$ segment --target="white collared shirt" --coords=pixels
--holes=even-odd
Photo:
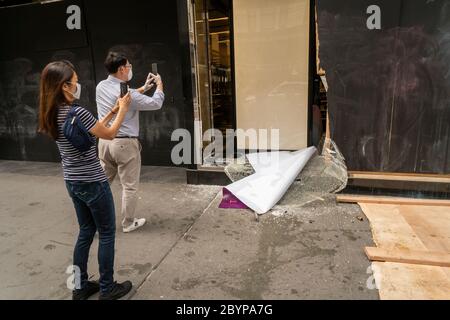
[[[152,97],[150,97],[140,93],[134,89],[130,89],[131,98],[131,102],[129,110],[126,115],[121,127],[118,132],[117,136],[126,136],[139,137],[139,111],[152,111],[161,109],[164,101],[165,95],[161,90],[157,89]],[[120,95],[120,85],[123,81],[109,74],[108,78],[102,81],[97,85],[96,92],[97,111],[99,119],[104,118],[111,110],[115,105]]]

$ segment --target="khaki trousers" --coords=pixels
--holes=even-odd
[[[126,138],[122,139],[115,139],[111,141],[99,139],[99,156],[101,164],[110,183],[110,185],[118,174],[122,188],[122,204],[121,208],[122,220],[122,226],[127,226],[134,220],[138,197],[138,190],[140,177],[141,163],[141,153],[142,147],[138,139],[130,139]]]

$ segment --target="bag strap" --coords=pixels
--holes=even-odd
[[[80,106],[76,104],[72,104],[72,105],[67,114],[66,119],[66,120],[70,118],[71,117],[78,116],[75,110],[75,108],[79,107]]]
[[[76,117],[78,117],[78,115],[74,109],[81,106],[77,104],[73,104],[70,109],[67,115],[66,121],[72,117],[73,118],[71,124],[73,125],[75,121]],[[79,126],[80,126],[88,133],[89,133],[86,129],[82,121],[79,121]]]

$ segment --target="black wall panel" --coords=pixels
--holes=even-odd
[[[95,108],[95,83],[92,72],[93,68],[89,49],[87,45],[86,27],[83,22],[81,30],[71,31],[66,28],[66,9],[68,5],[73,4],[81,5],[81,1],[67,1],[47,4],[36,4],[0,9],[0,41],[1,45],[0,56],[0,159],[42,161],[59,161],[59,156],[55,143],[46,137],[37,134],[38,101],[40,73],[47,63],[55,60],[66,59],[72,61],[78,70],[80,81],[83,85],[82,104],[88,106],[92,112]]]
[[[171,165],[170,155],[173,144],[170,140],[172,132],[176,129],[185,127],[181,61],[183,53],[180,49],[179,40],[178,17],[176,1],[142,1],[138,0],[120,1],[101,0],[85,2],[94,59],[97,82],[106,78],[107,74],[103,64],[106,55],[109,50],[119,50],[125,52],[133,65],[133,78],[131,82],[131,87],[138,87],[142,85],[151,69],[151,63],[158,62],[158,69],[163,78],[166,98],[163,108],[158,111],[140,113],[140,122],[143,163],[150,165]]]
[[[450,173],[450,64],[450,0],[429,1],[425,0],[378,0],[374,1],[360,0],[335,1],[331,0],[319,0],[318,5],[319,33],[321,66],[326,70],[329,87],[328,98],[332,136],[345,156],[350,170],[423,173]],[[369,30],[366,25],[368,6],[374,4],[381,8],[381,30]]]
[[[163,78],[167,98],[161,111],[140,112],[143,165],[172,165],[170,157],[172,147],[175,143],[170,141],[172,131],[179,128],[191,128],[193,110],[191,100],[187,94],[192,87],[190,82],[183,81],[185,73],[190,75],[190,65],[183,64],[186,54],[189,58],[189,48],[179,45],[188,35],[186,27],[178,24],[179,14],[187,14],[182,2],[174,0],[169,1],[109,0],[85,1],[79,0],[30,5],[7,8],[0,8],[0,39],[2,46],[0,53],[0,159],[40,161],[59,161],[58,153],[53,141],[36,134],[38,104],[39,78],[41,70],[48,62],[60,59],[67,59],[75,64],[80,82],[83,86],[81,104],[96,114],[95,91],[96,84],[107,77],[103,62],[109,49],[125,51],[133,65],[134,78],[131,82],[131,87],[138,87],[142,85],[151,69],[151,63],[158,62],[158,69]],[[66,8],[72,4],[78,4],[82,10],[82,30],[68,30],[66,26]],[[183,85],[190,86],[187,90]]]

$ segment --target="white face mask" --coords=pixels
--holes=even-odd
[[[76,89],[75,93],[70,92],[70,91],[65,90],[65,91],[70,93],[76,100],[79,100],[81,96],[81,85],[78,83],[76,83]]]
[[[128,75],[128,81],[132,81],[131,80],[133,76],[133,72],[131,68],[130,69]]]

